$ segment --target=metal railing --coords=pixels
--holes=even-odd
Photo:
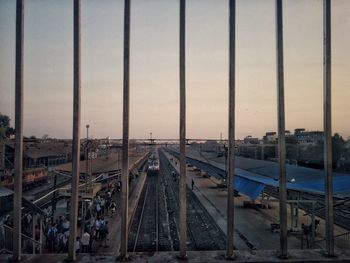
[[[350,231],[348,232],[347,232],[337,235],[334,236],[334,242],[336,247],[345,250],[350,249]],[[326,247],[326,238],[322,238],[324,239],[317,240],[314,242],[315,246],[320,247],[318,248],[325,249]]]
[[[9,254],[13,252],[13,228],[7,225],[1,223],[0,228],[0,254]],[[22,253],[30,254],[40,253],[42,248],[42,243],[39,241],[37,241],[31,237],[22,233],[21,234],[21,247]]]
[[[350,249],[350,231],[345,233],[344,233],[334,236],[335,243],[337,247],[344,249]]]

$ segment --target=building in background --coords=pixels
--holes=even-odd
[[[273,143],[277,143],[278,137],[276,132],[266,132],[265,136],[263,136],[263,142],[266,144]]]
[[[297,143],[301,144],[305,144],[310,143],[314,144],[322,142],[323,140],[324,133],[321,131],[307,131],[304,129],[295,129],[294,133]]]
[[[245,144],[259,144],[259,138],[255,137],[253,137],[250,135],[247,136],[243,139],[245,140],[243,140]]]
[[[24,142],[24,158],[23,163],[25,169],[33,168],[54,166],[68,162],[71,160],[71,143],[67,141],[46,141],[42,142],[38,140],[30,140]],[[13,140],[8,140],[3,143],[2,150],[3,153],[0,155],[2,159],[0,163],[1,163],[3,168],[11,169],[13,167],[14,159],[15,144]]]

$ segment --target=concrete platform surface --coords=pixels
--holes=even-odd
[[[240,250],[235,252],[236,260],[226,260],[224,251],[189,251],[187,254],[187,259],[183,260],[177,258],[178,252],[167,252],[145,253],[130,253],[130,260],[125,262],[146,262],[153,263],[166,262],[170,263],[181,262],[191,262],[195,263],[204,262],[271,262],[350,262],[350,253],[338,252],[336,258],[328,258],[324,256],[323,251],[319,250],[289,250],[289,259],[279,259],[275,250],[265,250],[247,251]],[[20,262],[33,263],[53,263],[66,262],[67,254],[43,254],[41,255],[25,255],[23,260]],[[87,263],[100,262],[98,263],[116,262],[120,262],[115,255],[111,254],[79,254],[76,262]],[[8,262],[9,255],[0,255],[0,262]]]

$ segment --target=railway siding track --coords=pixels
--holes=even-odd
[[[157,210],[158,218],[157,224],[158,226],[158,244],[157,251],[172,251],[174,247],[171,236],[171,229],[170,227],[172,223],[169,219],[169,215],[167,207],[168,207],[167,202],[165,190],[166,192],[166,189],[164,183],[163,177],[158,176],[158,204]]]
[[[191,190],[187,188],[187,234],[189,243],[188,246],[190,250],[221,250],[225,249],[226,245],[226,239],[225,235],[201,203],[196,196]],[[171,175],[173,170],[169,162],[163,153],[160,153],[161,168],[161,172],[171,186],[170,188],[173,195],[175,196],[177,209],[178,209],[179,198],[178,197],[178,180],[174,181]],[[178,217],[177,213],[176,220]]]
[[[142,191],[134,217],[130,228],[129,237],[128,250],[137,252],[144,251],[175,251],[179,249],[179,231],[178,227],[179,209],[178,180],[174,181],[172,177],[172,170],[169,163],[164,154],[160,152],[160,171],[158,176],[148,175],[146,183]],[[189,250],[221,250],[225,249],[226,241],[225,235],[212,218],[191,190],[187,188],[187,200],[188,204],[187,215],[187,242]]]
[[[138,251],[142,250],[147,251],[153,251],[156,249],[158,240],[157,239],[157,224],[155,224],[157,215],[156,206],[156,199],[153,193],[156,187],[150,182],[150,178],[148,178],[146,189],[145,197],[143,201],[142,211],[140,221],[136,235],[134,247],[133,251]]]
[[[167,219],[167,212],[165,204],[165,197],[158,181],[158,177],[154,176],[148,176],[147,180],[139,200],[138,206],[134,216],[134,219],[131,226],[129,235],[128,250],[137,252],[140,251],[164,251],[171,250],[171,245]]]

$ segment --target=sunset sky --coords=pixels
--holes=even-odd
[[[24,45],[24,132],[26,136],[35,135],[40,137],[44,134],[59,138],[72,138],[73,54],[73,0],[25,0]],[[178,138],[179,92],[178,50],[179,46],[179,0],[131,0],[131,91],[130,126],[131,138],[148,138],[151,131],[154,138]],[[186,56],[187,120],[187,138],[219,138],[221,133],[227,138],[228,104],[228,0],[188,0],[186,14]],[[85,136],[85,124],[90,123],[90,134],[95,137],[105,137],[120,138],[122,134],[123,14],[123,0],[82,0],[82,136]],[[275,25],[274,0],[237,0],[236,67],[236,137],[242,138],[249,134],[260,137],[267,131],[275,131],[277,126],[276,86]],[[309,130],[322,130],[323,68],[323,56],[322,41],[323,35],[322,0],[284,0],[284,35],[286,114],[286,129],[302,128]],[[350,0],[332,0],[332,80],[333,102],[333,130],[346,137],[350,136]],[[0,112],[10,116],[14,125],[15,61],[15,0],[0,0]]]

